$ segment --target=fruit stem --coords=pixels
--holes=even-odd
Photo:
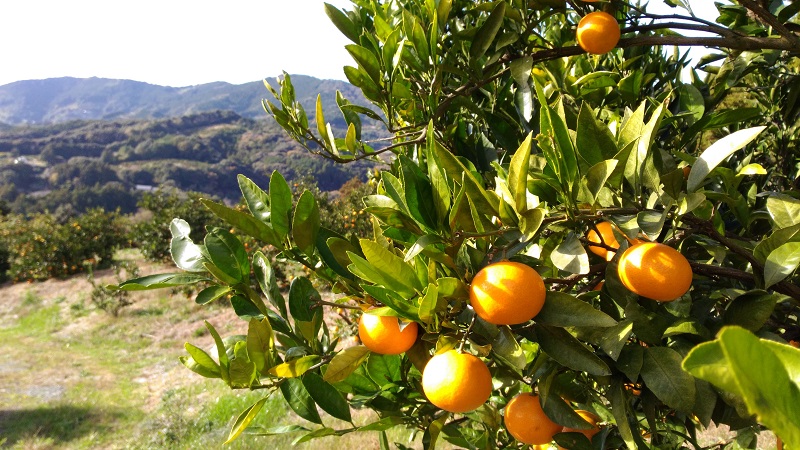
[[[477,314],[474,314],[470,323],[459,346],[458,351],[460,353],[462,353],[467,340],[470,333],[477,319]]]

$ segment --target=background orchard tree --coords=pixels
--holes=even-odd
[[[210,228],[203,242],[192,242],[186,222],[172,221],[172,256],[182,273],[151,276],[122,283],[121,289],[145,289],[203,282],[198,304],[225,297],[247,324],[246,334],[222,338],[209,323],[217,357],[189,343],[183,363],[199,375],[221,379],[234,389],[264,389],[265,397],[277,391],[309,425],[267,429],[259,401],[240,414],[229,435],[300,432],[297,441],[361,431],[379,431],[382,449],[390,447],[384,430],[399,426],[420,434],[427,449],[441,439],[464,448],[518,448],[525,442],[576,449],[697,447],[697,432],[712,422],[742,430],[736,445],[754,447],[753,430],[772,429],[793,448],[800,447],[800,351],[790,346],[798,341],[800,214],[798,127],[800,123],[797,2],[740,0],[718,7],[718,17],[696,17],[685,0],[667,0],[675,13],[656,16],[645,6],[625,2],[414,0],[391,2],[355,0],[349,12],[325,5],[331,20],[352,43],[346,47],[356,63],[344,72],[375,106],[370,109],[336,98],[349,128],[344,136],[333,135],[319,100],[315,112],[305,112],[296,99],[289,74],[279,79],[264,107],[308,151],[342,163],[368,158],[385,161],[388,167],[377,176],[377,193],[363,200],[373,220],[373,236],[360,240],[320,226],[320,209],[310,191],[295,196],[279,172],[262,189],[243,176],[238,180],[250,214],[205,200],[211,212],[242,232],[278,249],[280,257],[298,261],[340,296],[334,305],[323,302],[310,278],[296,278],[285,298],[277,287],[270,260],[262,253],[249,254],[228,228]],[[413,326],[418,331],[412,345],[399,355],[359,345],[343,348],[324,320],[324,310],[342,306],[393,319],[369,324],[376,336],[398,336]],[[476,275],[485,267],[499,268],[500,280],[514,267],[505,259],[536,270],[513,279],[523,287],[508,293],[494,280],[496,306],[526,304],[541,293],[541,310],[496,320],[476,315]],[[608,54],[587,54],[575,41],[579,19],[599,10],[615,18],[622,38]],[[391,142],[362,142],[361,120],[380,120],[392,135]],[[688,55],[672,45],[711,47],[697,67],[688,67]],[[454,381],[425,373],[429,361],[463,375]],[[350,408],[371,408],[379,418],[369,424],[355,423]],[[636,280],[666,288],[686,284],[668,296],[641,290]],[[318,409],[348,424],[335,427]],[[597,52],[587,34],[576,40]],[[681,36],[687,30],[707,32],[705,37]],[[532,431],[522,423],[551,424]]]

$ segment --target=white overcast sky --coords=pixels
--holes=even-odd
[[[14,81],[67,76],[129,79],[167,86],[186,86],[215,81],[225,81],[237,84],[278,76],[282,71],[328,79],[345,79],[341,67],[353,63],[344,48],[348,42],[330,22],[324,11],[323,0],[230,0],[226,1],[188,0],[0,0],[0,86]],[[716,17],[713,0],[690,0],[698,16],[712,20]],[[352,9],[350,0],[326,0],[339,8]],[[660,0],[650,0],[654,10],[669,12]]]

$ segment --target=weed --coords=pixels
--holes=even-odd
[[[87,278],[89,282],[93,287],[90,297],[95,306],[100,309],[117,317],[122,309],[132,304],[129,291],[119,290],[112,290],[96,283],[91,266],[87,266],[88,273]],[[138,277],[139,273],[138,267],[132,261],[122,261],[114,266],[115,276],[118,285],[125,280]]]

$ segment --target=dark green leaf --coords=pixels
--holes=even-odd
[[[219,299],[231,292],[231,288],[227,286],[223,286],[215,285],[216,286],[211,286],[200,291],[196,297],[195,302],[198,304],[203,305]]]
[[[291,409],[301,417],[311,422],[321,424],[322,421],[316,408],[315,403],[299,378],[286,378],[280,385],[280,390]]]
[[[386,387],[387,385],[401,383],[401,358],[397,355],[382,355],[375,353],[371,353],[368,358],[367,363],[367,372],[370,378],[381,387]]]
[[[644,351],[641,377],[649,389],[662,401],[669,406],[684,412],[691,412],[695,402],[696,389],[694,379],[689,375],[681,370],[681,356],[675,350],[665,347],[650,347]]]
[[[295,321],[311,322],[314,321],[314,315],[322,315],[322,308],[319,307],[320,295],[308,278],[304,277],[297,277],[291,282],[289,293],[289,306],[290,312]]]
[[[278,236],[272,228],[249,214],[233,209],[221,204],[202,198],[201,202],[216,215],[231,225],[248,235],[280,248],[281,242]]]
[[[317,374],[313,372],[307,372],[302,379],[303,384],[310,395],[320,408],[332,416],[348,422],[352,422],[349,405],[341,393]]]
[[[208,277],[197,274],[185,273],[172,273],[170,274],[156,274],[127,280],[116,286],[108,286],[109,289],[116,290],[134,291],[166,288],[193,284],[204,281],[209,281]]]
[[[232,295],[230,301],[235,313],[244,320],[249,320],[262,317],[264,313],[249,299],[241,295]]]
[[[778,302],[784,300],[784,296],[757,290],[748,292],[737,297],[729,304],[723,316],[725,324],[730,325],[737,325],[752,331],[758,331],[766,322],[769,318]]]
[[[280,291],[274,271],[268,259],[261,251],[257,251],[253,257],[253,272],[256,279],[262,292],[267,298],[269,302],[277,308],[282,317],[287,318],[287,312],[285,300]]]
[[[291,219],[292,197],[291,189],[283,176],[278,171],[274,171],[270,177],[269,186],[269,197],[271,212],[269,219],[271,225],[281,242],[286,238],[290,230]]]
[[[238,175],[238,183],[244,199],[251,213],[255,218],[264,223],[269,223],[271,214],[268,195],[251,180],[243,175]]]
[[[561,327],[568,327],[573,326],[584,327],[611,327],[618,324],[613,318],[589,304],[571,295],[556,291],[547,291],[546,298],[542,309],[535,318],[536,322],[552,326]]]
[[[220,228],[214,228],[208,232],[205,238],[205,246],[209,257],[212,263],[225,274],[239,282],[249,279],[250,269],[250,265],[248,256],[241,241],[228,231]]]
[[[347,15],[329,3],[324,3],[325,7],[325,11],[331,21],[343,35],[353,42],[358,43],[359,41],[359,33],[357,28]]]
[[[537,324],[535,328],[537,339],[543,351],[556,361],[565,366],[575,370],[584,371],[593,375],[602,376],[611,374],[609,367],[587,347],[562,328],[547,326],[548,325]]]
[[[478,30],[472,40],[470,48],[470,60],[476,60],[482,57],[490,47],[502,25],[505,14],[505,2],[498,2],[487,19]]]
[[[296,245],[306,254],[310,256],[314,251],[316,240],[320,225],[319,209],[312,192],[305,190],[298,201],[293,218],[292,235]]]

